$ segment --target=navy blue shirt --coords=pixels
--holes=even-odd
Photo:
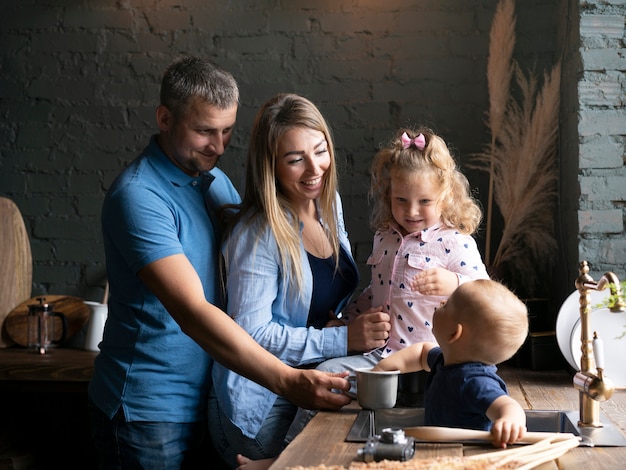
[[[436,347],[429,352],[428,363],[431,370],[425,385],[424,401],[425,413],[425,424],[434,426],[457,427],[489,431],[492,424],[486,414],[487,409],[498,397],[508,394],[506,384],[497,374],[497,367],[476,362],[449,365],[444,367],[444,359],[440,348]]]
[[[336,309],[340,302],[355,289],[358,279],[355,267],[342,247],[340,251],[339,264],[339,270],[335,273],[335,263],[332,257],[324,259],[318,258],[307,252],[308,258],[312,273],[313,281],[313,290],[307,326],[312,326],[319,329],[323,328],[329,320],[329,310],[338,313]]]

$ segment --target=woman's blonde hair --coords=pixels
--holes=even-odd
[[[330,129],[318,108],[310,100],[295,94],[278,94],[266,102],[257,113],[253,124],[248,151],[245,190],[240,209],[228,226],[226,235],[239,220],[245,218],[248,225],[260,219],[263,226],[268,226],[272,232],[279,248],[281,271],[286,281],[295,283],[294,293],[300,292],[303,280],[300,227],[300,221],[296,210],[285,195],[276,178],[276,163],[280,141],[286,132],[294,128],[312,129],[323,133],[327,143],[330,160],[330,165],[325,173],[322,192],[317,204],[320,217],[331,245],[336,268],[338,264],[340,246],[339,242],[336,203],[337,180],[334,147]]]
[[[445,142],[431,130],[427,128],[412,129],[402,128],[397,133],[389,145],[376,153],[371,168],[371,185],[369,195],[374,205],[371,220],[371,227],[375,230],[387,230],[393,221],[390,193],[392,171],[401,171],[402,173],[419,172],[429,176],[433,176],[441,192],[441,198],[437,203],[441,210],[441,216],[444,223],[464,234],[472,234],[477,230],[482,219],[482,212],[478,203],[471,195],[468,181],[458,168]],[[402,142],[404,133],[411,142],[421,134],[424,138],[424,148],[413,144],[408,146]]]

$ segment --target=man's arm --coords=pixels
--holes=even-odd
[[[338,409],[351,401],[348,396],[330,391],[333,389],[347,391],[351,387],[343,374],[328,374],[313,370],[301,370],[292,368],[286,365],[273,355],[265,350],[223,311],[210,303],[205,298],[201,282],[192,265],[184,255],[179,254],[166,257],[149,264],[139,271],[138,276],[162,303],[184,332],[192,338],[216,360],[236,372],[287,398],[300,407],[314,409]]]

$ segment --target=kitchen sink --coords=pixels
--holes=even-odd
[[[619,429],[614,426],[602,413],[600,417],[603,427],[581,427],[577,425],[579,417],[578,411],[532,410],[525,410],[527,418],[527,430],[534,432],[554,432],[571,433],[581,437],[581,445],[594,446],[613,446],[626,447],[626,438]],[[365,442],[371,436],[380,434],[383,429],[389,427],[403,428],[415,426],[422,426],[424,422],[424,408],[404,408],[399,407],[391,409],[367,410],[360,410],[346,439],[349,442]]]

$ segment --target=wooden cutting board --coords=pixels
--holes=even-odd
[[[71,296],[59,295],[46,295],[41,297],[45,298],[44,302],[52,305],[54,312],[63,313],[66,318],[67,327],[65,340],[68,340],[81,330],[88,320],[90,312],[88,307],[81,298]],[[24,346],[28,345],[27,329],[28,315],[28,309],[29,305],[39,305],[38,297],[33,298],[23,302],[10,312],[6,318],[4,326],[7,334],[11,340],[19,345]],[[62,333],[62,324],[60,318],[54,318],[55,341],[60,340]]]
[[[12,340],[7,336],[3,324],[8,314],[20,303],[31,297],[32,281],[32,256],[30,243],[22,215],[14,202],[8,198],[0,197],[0,347],[6,347],[13,344]]]

